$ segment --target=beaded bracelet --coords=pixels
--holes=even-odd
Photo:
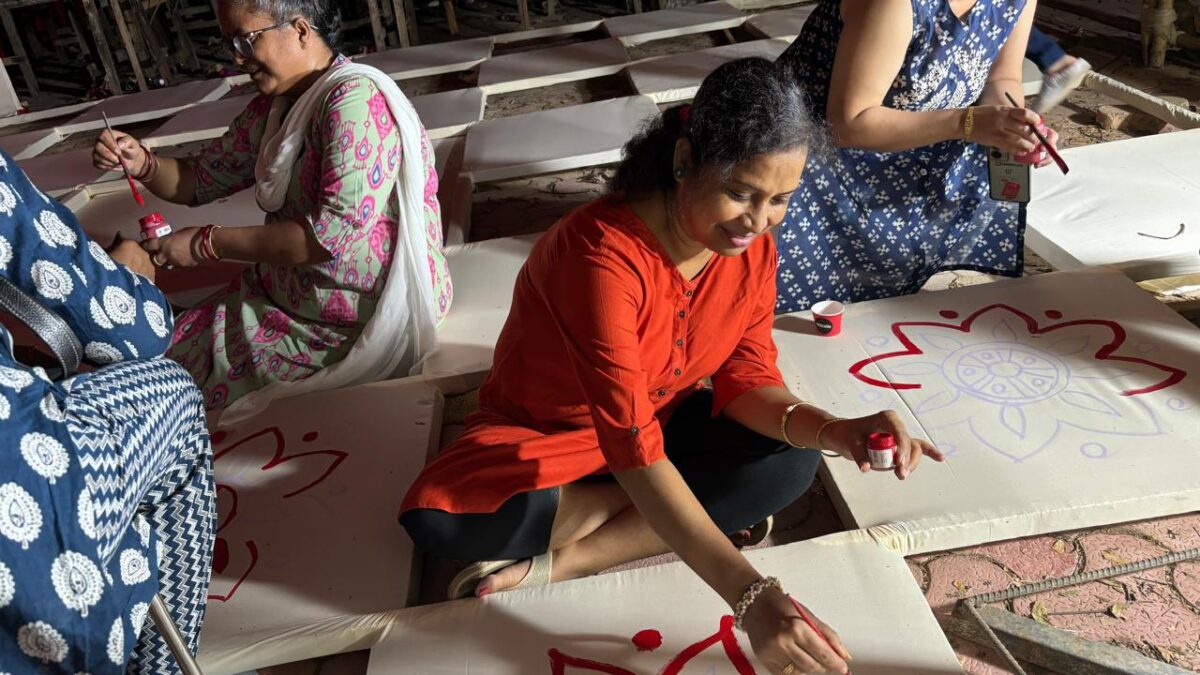
[[[746,613],[762,592],[769,588],[774,588],[782,592],[781,582],[775,577],[765,577],[751,584],[744,593],[736,605],[734,610],[735,626],[738,630],[744,630],[743,625],[743,621]]]

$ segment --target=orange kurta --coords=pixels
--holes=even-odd
[[[714,257],[694,280],[685,280],[653,234],[619,196],[593,201],[565,216],[540,239],[517,278],[511,311],[497,344],[492,370],[480,391],[480,410],[468,417],[466,431],[423,471],[403,501],[402,509],[431,508],[456,513],[492,513],[514,494],[563,485],[592,474],[644,467],[665,457],[662,429],[671,410],[711,376],[715,415],[740,395],[763,386],[782,386],[771,330],[774,318],[776,251],[770,237],[762,236],[738,257]]]

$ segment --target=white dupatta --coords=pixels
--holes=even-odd
[[[412,364],[404,376],[416,371],[436,346],[436,321],[434,291],[428,279],[428,245],[424,213],[425,168],[422,158],[422,125],[414,108],[392,79],[377,69],[360,64],[346,63],[329,68],[294,104],[283,119],[286,102],[277,96],[270,111],[256,166],[257,203],[267,213],[277,212],[282,206],[315,114],[335,86],[352,77],[368,78],[384,96],[400,134],[403,153],[396,189],[400,218],[397,244],[376,310],[343,360],[328,366],[300,381],[272,383],[239,399],[221,413],[221,426],[237,423],[264,410],[270,402],[277,399],[382,380],[395,375],[407,353],[412,355]]]

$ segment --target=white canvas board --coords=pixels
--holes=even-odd
[[[449,313],[438,329],[438,349],[425,362],[422,377],[431,378],[466,375],[490,369],[497,339],[508,317],[517,275],[541,234],[533,234],[474,242],[447,248],[447,259],[454,284],[454,298]]]
[[[1200,161],[1200,129],[1071,148],[1061,154],[1071,170],[1065,177],[1053,166],[1034,172],[1033,198],[1029,206],[1026,244],[1058,269],[1104,266],[1119,268],[1136,281],[1200,272]],[[1158,239],[1140,233],[1173,239]]]
[[[0,66],[0,118],[15,116],[22,107],[6,68]]]
[[[927,460],[904,482],[885,472],[862,474],[848,460],[825,460],[827,484],[849,526],[869,528],[879,540],[905,554],[935,551],[1018,537],[1131,521],[1200,509],[1200,457],[1195,443],[1200,428],[1200,331],[1118,272],[1090,271],[1052,274],[849,305],[841,336],[821,337],[801,314],[778,318],[775,335],[787,384],[800,396],[846,418],[894,408],[913,432],[936,443],[950,458],[942,465]]]
[[[387,612],[404,607],[409,600],[414,547],[396,518],[399,501],[438,444],[442,399],[437,389],[418,383],[384,382],[276,401],[264,413],[233,428],[213,432],[214,469],[219,511],[213,575],[198,658],[206,674],[234,673],[369,646],[385,628]]]
[[[618,74],[630,60],[621,40],[610,38],[538,50],[534,50],[494,57],[480,64],[478,84],[488,94],[505,93]]]
[[[705,77],[715,69],[727,62],[748,57],[759,57],[774,61],[790,44],[785,39],[764,39],[644,60],[630,66],[625,73],[638,93],[649,96],[658,104],[690,100],[694,97]]]
[[[65,118],[70,115],[75,115],[96,105],[99,101],[85,101],[85,102],[36,111],[0,118],[0,128],[16,125],[21,125],[47,119]]]
[[[461,171],[466,138],[456,137],[434,141],[436,168],[439,179],[438,200],[440,205],[445,247],[466,243],[470,235],[474,184],[469,174],[465,174]]]
[[[263,224],[265,215],[257,205],[254,190],[244,190],[228,198],[198,207],[170,203],[160,199],[147,191],[142,189],[145,206],[138,206],[122,181],[122,189],[112,189],[99,194],[88,194],[66,201],[66,205],[75,213],[86,233],[99,241],[108,242],[119,232],[127,239],[140,239],[139,218],[157,211],[175,229],[217,224],[227,227],[243,227]]]
[[[470,173],[476,183],[520,177],[612,163],[620,160],[622,146],[652,117],[659,114],[658,108],[650,97],[634,96],[484,121],[468,130],[463,170]]]
[[[190,106],[219,99],[229,91],[230,85],[226,79],[210,79],[190,82],[170,87],[114,97],[101,101],[81,115],[60,126],[59,131],[65,135],[85,131],[104,129],[102,114],[107,114],[109,121],[114,127],[167,117]]]
[[[41,155],[18,161],[19,165],[29,178],[37,187],[50,196],[60,196],[86,185],[119,179],[124,181],[121,171],[108,172],[95,168],[92,162],[92,147],[88,147],[49,155]],[[132,206],[133,199],[126,186],[126,196]]]
[[[142,140],[149,149],[217,138],[224,134],[257,94],[248,94],[204,103],[180,111],[164,124]]]
[[[761,38],[786,38],[789,42],[796,39],[800,34],[804,24],[818,5],[814,3],[786,9],[766,12],[752,16],[746,22],[746,27],[749,32]]]
[[[454,90],[416,97],[411,101],[431,140],[435,140],[460,135],[470,127],[483,119],[486,98],[483,91],[477,87]]]
[[[739,27],[748,18],[741,11],[728,2],[718,1],[683,7],[633,14],[606,19],[603,24],[606,32],[612,37],[618,38],[629,46],[663,39]]]
[[[560,25],[515,32],[498,34],[493,37],[495,44],[509,44],[549,38],[561,37],[580,34],[599,29],[604,20],[597,19],[577,23]]]
[[[1023,60],[1022,78],[1023,82],[1023,92],[1025,96],[1034,96],[1041,90],[1043,79],[1043,75],[1041,71],[1035,63],[1028,59]]]
[[[56,129],[49,128],[7,135],[0,137],[0,147],[14,159],[19,160],[31,159],[61,141],[62,137]]]
[[[195,208],[166,202],[143,190],[146,205],[140,208],[132,199],[122,179],[112,190],[97,194],[82,191],[63,200],[64,204],[76,214],[85,232],[92,238],[107,246],[118,232],[127,239],[140,239],[138,219],[152,212],[160,212],[175,230],[212,224],[233,227],[261,225],[265,216],[258,207],[252,190],[242,191],[227,199]],[[223,287],[247,266],[242,262],[222,261],[193,267],[157,271],[156,282],[176,307],[191,307]]]
[[[489,37],[485,37],[390,50],[367,55],[357,58],[357,62],[377,68],[396,80],[400,80],[469,70],[490,57],[493,49],[493,40]]]
[[[603,672],[621,675],[748,675],[767,672],[754,656],[745,634],[732,629],[729,607],[682,562],[552,584],[544,588],[500,593],[488,597],[415,608],[398,613],[385,638],[371,651],[368,675],[464,675],[477,672],[492,675],[561,675],[565,673]],[[762,573],[779,577],[785,590],[838,630],[854,658],[851,668],[856,675],[940,675],[963,672],[903,558],[851,533],[751,552],[747,555]],[[647,630],[659,631],[663,642],[657,649],[638,651],[632,636]]]

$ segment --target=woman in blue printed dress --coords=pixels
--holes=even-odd
[[[86,237],[72,213],[34,187],[9,156],[0,152],[0,274],[67,322],[84,346],[85,359],[99,368],[53,383],[42,369],[25,366],[13,354],[13,336],[0,325],[0,673],[174,674],[179,670],[147,616],[150,601],[158,591],[194,652],[204,611],[213,541],[214,501],[211,451],[200,392],[184,367],[160,357],[170,344],[171,314],[165,296],[151,283],[155,268],[135,241],[116,245],[110,254]]]
[[[777,236],[779,252],[777,312],[797,311],[824,299],[858,301],[915,292],[938,270],[967,269],[1018,277],[1023,267],[1024,211],[1014,203],[992,201],[989,196],[986,159],[989,146],[1018,154],[1032,151],[1038,142],[1029,125],[1039,121],[1034,113],[1010,106],[1006,93],[1022,104],[1022,62],[1034,14],[1034,0],[823,0],[778,62],[793,70],[810,98],[810,109],[825,113],[837,150],[812,157]]]

